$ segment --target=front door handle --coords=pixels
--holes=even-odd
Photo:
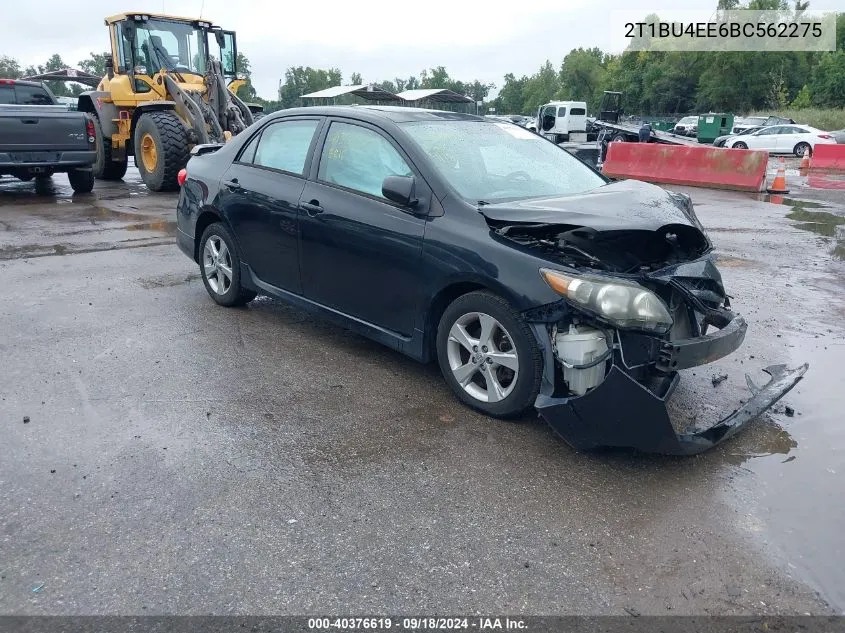
[[[300,207],[306,211],[309,216],[313,217],[323,212],[324,210],[317,200],[312,200],[309,202],[304,202],[300,203]]]
[[[232,191],[240,190],[242,188],[239,183],[237,178],[233,178],[232,180],[223,182],[223,186]]]

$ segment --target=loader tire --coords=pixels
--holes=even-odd
[[[96,159],[92,167],[95,178],[105,180],[113,181],[120,180],[124,177],[127,170],[127,160],[119,161],[113,161],[111,138],[104,138],[101,124],[98,116],[92,115],[95,129]]]
[[[142,114],[137,123],[134,134],[135,163],[146,187],[154,192],[175,191],[179,188],[177,177],[179,171],[186,166],[189,158],[189,145],[187,131],[178,115],[172,111],[155,111]]]

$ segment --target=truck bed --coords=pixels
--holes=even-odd
[[[652,130],[652,142],[657,142],[666,144],[670,144],[692,146],[700,146],[696,138],[681,136],[672,133]],[[592,124],[594,129],[601,127],[612,131],[621,132],[634,137],[638,136],[640,126],[623,123],[611,123],[603,121],[597,121]]]
[[[22,169],[27,170],[37,166],[50,168],[51,171],[61,171],[73,166],[87,166],[94,162],[96,155],[93,145],[89,140],[86,115],[82,112],[70,111],[63,106],[35,105],[5,105],[0,105],[0,173],[13,173]]]

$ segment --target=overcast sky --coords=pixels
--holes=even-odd
[[[504,73],[531,74],[548,58],[557,67],[571,48],[598,46],[604,50],[621,49],[625,42],[619,28],[611,29],[610,15],[615,10],[642,9],[643,16],[678,3],[635,0],[531,0],[524,2],[498,0],[499,6],[449,0],[406,2],[399,0],[321,0],[317,2],[281,2],[277,0],[95,0],[42,0],[32,1],[2,0],[3,19],[0,25],[0,54],[16,57],[23,65],[43,63],[55,51],[67,62],[74,65],[91,51],[103,52],[109,48],[103,17],[123,10],[161,12],[192,17],[199,15],[223,27],[237,31],[239,48],[252,62],[254,83],[261,97],[274,99],[280,78],[288,66],[340,67],[346,84],[352,72],[360,72],[365,82],[419,74],[420,69],[442,65],[457,79],[491,81],[501,86]],[[712,12],[717,0],[684,0],[684,8]],[[842,10],[843,0],[811,0],[812,10]]]

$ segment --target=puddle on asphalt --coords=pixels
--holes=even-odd
[[[845,225],[845,217],[827,212],[815,211],[808,211],[803,208],[793,207],[792,212],[785,217],[799,222],[794,226],[799,229],[809,231],[828,238],[837,238],[831,253],[836,259],[845,259],[845,242],[843,229],[836,228]]]
[[[774,408],[772,416],[781,426],[773,424],[758,452],[750,455],[737,455],[730,461],[755,474],[747,498],[733,499],[734,503],[743,514],[753,508],[750,530],[761,534],[767,550],[774,548],[792,573],[809,579],[837,609],[845,610],[845,539],[841,536],[845,523],[845,425],[842,418],[841,395],[845,389],[845,342],[832,333],[825,339],[809,338],[803,334],[784,332],[784,338],[796,347],[792,365],[809,362],[810,368],[804,379]],[[786,415],[787,404],[795,410],[791,418]]]

